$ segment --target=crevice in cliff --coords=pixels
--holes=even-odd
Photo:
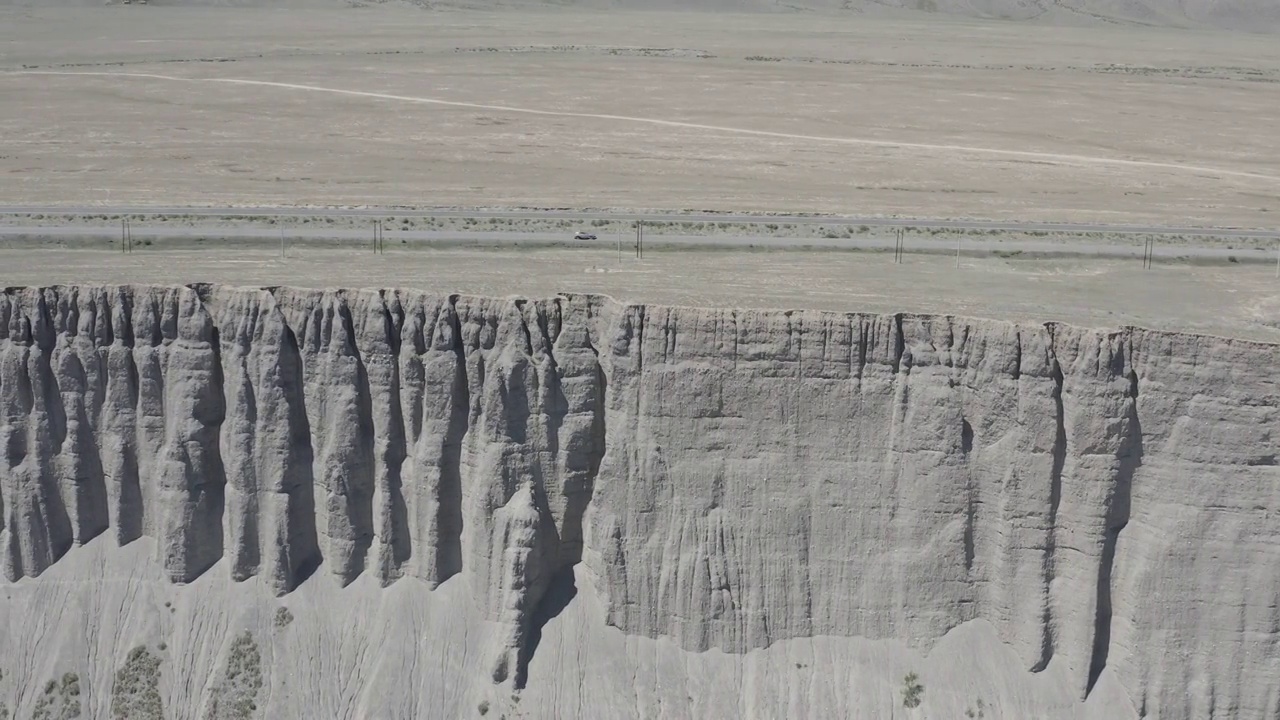
[[[599,360],[599,353],[588,337],[587,344],[593,356],[591,380],[593,385],[592,413],[585,469],[573,470],[579,464],[567,456],[558,466],[565,502],[562,530],[555,538],[556,547],[546,549],[551,565],[541,571],[549,576],[542,587],[531,583],[529,601],[533,609],[522,621],[527,623],[517,654],[514,688],[519,691],[526,686],[529,665],[539,645],[545,625],[564,610],[577,593],[574,569],[581,561],[584,544],[584,523],[586,512],[594,496],[596,483],[605,453],[607,436],[605,415],[608,378]],[[558,380],[552,393],[555,409],[548,417],[548,448],[553,458],[560,458],[561,451],[580,454],[580,444],[571,438],[565,442],[559,437],[569,405],[561,384]],[[537,504],[543,517],[538,532],[555,534],[555,524],[548,511],[544,483],[536,483]],[[550,376],[562,380],[549,342],[548,361],[551,367]]]
[[[540,643],[545,626],[565,609],[576,596],[577,590],[574,565],[566,565],[558,570],[548,583],[546,588],[528,620],[529,626],[519,650],[513,684],[515,690],[523,690],[527,685],[529,665]]]
[[[1137,373],[1131,367],[1128,373],[1127,417],[1124,433],[1117,451],[1117,468],[1106,498],[1104,521],[1104,540],[1098,573],[1092,650],[1086,696],[1091,692],[1108,662],[1112,629],[1113,607],[1113,573],[1118,541],[1131,516],[1132,481],[1137,470],[1143,464],[1144,448],[1142,428],[1137,406],[1139,391]]]
[[[976,555],[975,533],[977,502],[977,490],[970,464],[970,456],[973,450],[974,434],[971,424],[966,420],[962,419],[961,443],[963,456],[966,485],[966,509],[963,542],[966,574],[972,573]]]
[[[226,419],[225,397],[226,389],[219,331],[210,318],[208,341],[211,360],[208,412],[197,410],[194,414],[202,425],[195,439],[202,448],[201,458],[207,465],[193,465],[191,453],[186,454],[185,463],[195,484],[187,488],[190,507],[189,526],[182,531],[185,554],[183,563],[186,571],[182,582],[192,582],[224,557],[225,542],[224,531],[225,497],[227,479],[220,446],[220,438]],[[202,546],[205,539],[209,539],[209,547],[206,551]]]
[[[285,490],[289,503],[286,516],[288,524],[286,545],[281,549],[284,559],[282,564],[289,573],[283,586],[277,589],[282,593],[292,591],[312,576],[324,561],[318,535],[315,496],[314,449],[312,445],[312,432],[306,407],[304,362],[296,334],[281,315],[280,319],[282,327],[279,363],[282,383],[282,393],[288,405],[289,436],[287,440],[291,462],[287,469]]]
[[[91,333],[81,334],[80,295],[72,291],[69,296],[57,298],[58,317],[51,322],[53,330],[62,336],[55,335],[49,354],[49,380],[53,387],[51,414],[61,422],[63,429],[62,441],[53,460],[53,470],[67,511],[73,545],[84,545],[108,528],[108,505],[104,473],[95,436],[96,424],[91,418],[91,407],[98,403],[102,387],[96,382],[103,374],[94,370],[99,358]],[[92,299],[84,298],[88,305],[85,319],[92,325],[95,305]]]
[[[636,328],[635,338],[636,356],[636,363],[635,374],[638,378],[642,375],[644,368],[644,332],[646,321],[646,314],[647,310],[646,306],[635,306],[636,314],[634,320]],[[637,397],[637,412],[639,408],[639,399],[642,393],[636,393]],[[735,348],[735,364],[737,357]]]
[[[249,338],[236,337],[240,351],[232,354],[236,379],[236,391],[227,399],[229,418],[224,427],[235,422],[239,429],[247,430],[243,445],[237,444],[224,460],[233,463],[226,501],[228,556],[230,575],[234,581],[243,581],[259,573],[262,569],[263,551],[260,540],[259,514],[261,510],[258,496],[261,490],[255,455],[258,441],[258,404],[248,356]],[[242,472],[246,477],[233,477]]]
[[[33,348],[37,353],[38,362],[34,370],[38,376],[39,394],[38,403],[42,411],[30,416],[38,423],[43,421],[48,429],[50,447],[37,448],[39,475],[33,483],[41,497],[37,501],[44,506],[43,518],[37,518],[35,522],[43,521],[43,557],[35,560],[40,565],[27,569],[33,575],[38,575],[62,557],[74,544],[72,520],[53,462],[54,455],[62,452],[67,436],[67,422],[56,372],[52,362],[53,351],[57,340],[53,321],[45,295],[41,293],[35,309],[37,317],[32,329]],[[36,443],[40,442],[41,431],[35,428]]]
[[[468,379],[463,333],[457,306],[458,296],[450,296],[448,310],[452,331],[452,352],[456,361],[450,396],[450,412],[442,447],[440,466],[440,485],[437,500],[436,576],[430,579],[436,583],[442,583],[463,570],[462,537],[464,526],[461,458],[464,440],[470,424],[471,392]]]
[[[133,324],[134,297],[132,293],[117,290],[113,298],[117,306],[112,312],[113,344],[108,350],[108,373],[104,383],[106,400],[103,406],[103,417],[99,424],[106,433],[114,433],[119,451],[108,470],[112,475],[108,479],[109,493],[115,493],[115,508],[110,511],[110,521],[115,530],[116,542],[122,546],[140,538],[144,534],[145,516],[138,451],[137,426],[140,392],[140,377],[134,354],[135,338]],[[124,389],[119,395],[114,395],[115,384],[120,382],[114,370],[120,367],[124,369]],[[111,422],[108,418],[108,413],[120,417],[121,421]]]
[[[1060,364],[1052,348],[1053,333],[1050,327],[1051,375],[1055,385],[1052,394],[1055,410],[1055,437],[1052,449],[1052,463],[1050,471],[1050,488],[1047,535],[1042,579],[1043,585],[1043,595],[1042,636],[1040,658],[1032,668],[1031,672],[1040,672],[1047,668],[1055,652],[1055,638],[1052,607],[1052,583],[1055,576],[1055,568],[1057,536],[1057,522],[1062,490],[1062,480],[1067,452],[1067,437],[1065,421],[1064,394],[1065,377]]]
[[[904,358],[905,346],[905,340],[903,328],[903,317],[901,313],[897,313],[892,316],[893,320],[893,347],[891,361],[893,371],[895,375],[899,372]]]
[[[385,292],[381,296],[383,329],[390,349],[390,384],[388,396],[389,425],[385,435],[387,443],[383,457],[386,472],[382,513],[386,513],[384,533],[389,537],[382,538],[383,552],[379,568],[380,580],[386,585],[398,578],[404,565],[408,562],[412,554],[408,507],[404,496],[402,471],[408,452],[404,414],[401,399],[400,347],[400,330],[403,325],[403,315],[397,303],[394,309],[388,304]]]
[[[516,299],[513,304],[517,310],[518,320],[518,325],[524,342],[523,351],[525,355],[530,356],[533,354],[533,348],[532,339],[528,324],[528,319],[524,313],[528,302],[523,299]],[[535,308],[535,319],[538,311]]]
[[[355,456],[349,464],[341,481],[345,490],[346,515],[350,524],[351,546],[340,581],[345,585],[353,581],[367,565],[375,533],[373,513],[375,445],[371,386],[365,361],[361,354],[350,306],[344,301],[339,306],[335,322],[342,323],[348,351],[354,361],[356,390],[355,407],[357,426],[353,437]],[[330,433],[350,433],[352,428],[329,428]]]
[[[1015,340],[1013,368],[1012,375],[1013,380],[1017,381],[1021,379],[1022,371],[1022,360],[1023,356],[1022,335],[1020,331],[1015,331],[1014,336]]]
[[[74,410],[78,416],[74,426],[72,454],[67,458],[64,467],[67,482],[71,484],[73,531],[73,543],[82,546],[109,529],[109,508],[103,467],[87,412],[82,399]]]

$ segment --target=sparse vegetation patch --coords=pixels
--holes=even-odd
[[[144,646],[139,646],[131,650],[123,666],[117,671],[112,692],[111,707],[112,717],[118,720],[160,720],[164,717],[162,700],[159,691],[160,669],[160,660]]]
[[[81,706],[80,699],[81,691],[79,678],[76,673],[68,672],[59,680],[49,680],[37,700],[32,716],[32,720],[71,720],[81,717]],[[8,717],[8,711],[5,707],[2,717]]]
[[[246,630],[232,641],[224,676],[214,689],[211,703],[205,716],[206,720],[248,720],[256,716],[258,694],[263,685],[260,650],[251,633]]]
[[[903,681],[904,685],[902,692],[903,698],[903,705],[905,708],[912,709],[919,707],[922,702],[924,691],[924,687],[916,673],[910,672],[905,676]]]

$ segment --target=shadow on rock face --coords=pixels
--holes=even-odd
[[[515,688],[519,690],[525,687],[528,676],[528,666],[540,642],[545,625],[560,614],[576,596],[578,591],[574,574],[574,568],[570,566],[562,569],[553,577],[544,595],[532,617],[526,641],[520,652],[518,665],[515,677]]]

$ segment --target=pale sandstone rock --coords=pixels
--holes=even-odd
[[[40,576],[72,548],[108,531],[116,544],[151,536],[168,580],[190,584],[223,559],[231,582],[259,577],[275,596],[291,594],[317,568],[343,586],[368,573],[382,587],[413,577],[432,589],[461,573],[480,618],[490,623],[483,670],[496,683],[523,689],[544,624],[574,588],[573,567],[588,574],[602,621],[633,637],[668,638],[685,651],[747,654],[794,640],[827,636],[895,639],[924,652],[961,625],[988,622],[1023,670],[1063,672],[1078,700],[1112,676],[1140,712],[1152,717],[1264,717],[1280,704],[1280,578],[1278,434],[1280,430],[1280,350],[1274,345],[1133,329],[1099,330],[957,318],[641,307],[587,295],[534,300],[434,296],[420,292],[263,290],[197,286],[13,289],[0,297],[0,510],[4,573],[10,582]]]

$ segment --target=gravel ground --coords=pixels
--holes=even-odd
[[[908,254],[896,265],[890,252],[691,250],[652,250],[640,261],[613,248],[450,250],[404,250],[391,244],[382,256],[366,250],[292,248],[283,260],[277,251],[238,249],[164,250],[146,247],[132,254],[55,248],[0,250],[0,283],[11,286],[68,283],[174,283],[207,282],[255,286],[286,285],[314,287],[412,287],[474,294],[543,296],[560,292],[591,292],[639,302],[704,306],[823,309],[880,312],[936,312],[1034,322],[1057,320],[1097,327],[1131,325],[1280,342],[1280,284],[1273,265],[1234,263],[1203,265],[1164,260],[1145,271],[1139,259],[1025,259],[1021,257],[963,257],[957,269],[954,256]]]

